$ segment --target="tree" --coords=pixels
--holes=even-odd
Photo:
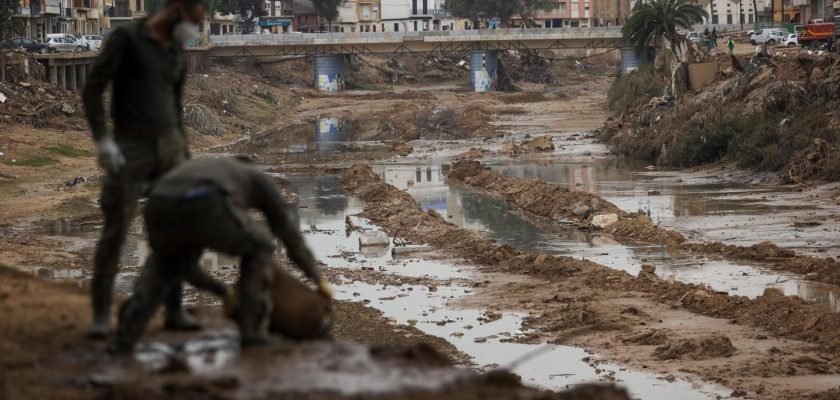
[[[332,32],[332,22],[337,19],[339,13],[339,9],[347,0],[314,0],[313,5],[315,9],[318,16],[328,21],[328,31]]]
[[[266,15],[264,8],[263,0],[215,0],[213,9],[223,15],[239,15],[243,21],[243,27],[246,33],[252,32],[253,27],[253,22],[255,18]]]
[[[21,30],[21,21],[14,17],[18,12],[18,8],[21,4],[16,0],[0,0],[0,43],[11,37],[19,35]],[[0,52],[0,82],[6,82],[5,69],[5,56],[1,49]]]
[[[641,51],[645,51],[649,46],[660,47],[666,50],[666,45],[670,45],[671,55],[670,59],[671,79],[671,88],[673,95],[679,95],[676,80],[677,71],[681,69],[687,48],[684,37],[678,33],[678,29],[688,29],[691,25],[703,22],[708,15],[703,8],[697,5],[691,0],[652,0],[647,3],[639,3],[634,7],[631,15],[622,29],[624,39],[637,47]]]
[[[467,19],[473,22],[474,26],[478,27],[482,19],[487,17],[489,11],[490,11],[486,0],[447,0],[443,5],[443,10],[457,18]]]

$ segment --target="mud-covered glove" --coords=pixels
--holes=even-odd
[[[317,281],[317,289],[319,294],[324,298],[328,300],[333,300],[333,292],[329,284],[326,279],[322,278]]]
[[[119,147],[111,136],[107,136],[97,141],[97,161],[99,165],[107,171],[113,173],[119,172],[119,171],[125,164],[126,160]]]

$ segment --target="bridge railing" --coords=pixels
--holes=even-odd
[[[276,45],[328,43],[367,42],[400,42],[414,39],[450,37],[454,39],[463,38],[474,38],[478,40],[505,37],[507,38],[525,36],[531,37],[557,35],[586,38],[591,37],[621,37],[621,27],[593,27],[591,28],[556,28],[472,30],[402,32],[306,33],[264,34],[210,35],[210,42],[216,45],[238,45],[245,43],[256,45]]]

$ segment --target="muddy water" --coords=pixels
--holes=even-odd
[[[568,157],[560,152],[529,159],[488,161],[493,169],[507,176],[524,177],[535,177],[576,190],[586,191],[598,194],[626,211],[645,211],[656,222],[698,240],[720,240],[729,244],[748,245],[770,240],[780,246],[811,255],[840,257],[840,243],[833,239],[840,230],[837,218],[840,210],[830,196],[817,192],[799,192],[793,188],[750,185],[723,181],[715,176],[694,175],[686,177],[664,172],[648,171],[641,165],[621,161],[614,158]]]
[[[642,264],[654,264],[658,274],[664,278],[707,285],[717,290],[750,297],[760,296],[767,287],[778,287],[788,295],[796,295],[822,304],[840,313],[840,289],[832,286],[803,280],[792,275],[762,269],[758,266],[713,260],[680,251],[669,251],[666,247],[646,244],[628,245],[621,244],[608,235],[587,233],[572,229],[559,233],[543,229],[509,210],[504,201],[471,191],[458,185],[450,185],[445,178],[447,166],[395,165],[379,165],[374,168],[383,179],[413,195],[427,209],[434,209],[451,222],[464,227],[481,230],[491,238],[525,250],[586,259],[635,275],[640,271]]]
[[[425,333],[441,337],[472,357],[477,367],[485,370],[500,367],[510,367],[530,384],[552,389],[560,389],[579,383],[597,380],[622,382],[638,397],[649,399],[683,398],[688,399],[706,399],[732,392],[724,388],[689,382],[687,376],[672,383],[659,376],[625,369],[615,365],[588,363],[589,355],[583,349],[569,346],[547,346],[511,343],[517,336],[524,334],[521,329],[524,313],[487,314],[484,310],[450,308],[447,303],[469,295],[473,291],[468,287],[443,283],[432,286],[418,285],[376,285],[345,278],[345,282],[336,285],[336,297],[341,300],[358,301],[379,310],[399,324],[411,324]],[[365,233],[345,231],[347,216],[366,233],[378,229],[365,221],[351,216],[363,208],[362,204],[342,193],[335,176],[291,176],[292,188],[299,196],[298,216],[307,241],[318,257],[330,267],[355,269],[372,267],[382,273],[411,277],[423,277],[439,280],[482,280],[481,275],[470,268],[430,257],[417,256],[396,259],[391,255],[392,243],[378,251],[360,247],[359,240]]]

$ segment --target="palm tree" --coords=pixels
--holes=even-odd
[[[685,38],[678,33],[678,29],[688,29],[694,24],[703,22],[708,16],[704,9],[692,0],[652,0],[648,2],[640,2],[633,8],[632,13],[622,29],[624,38],[639,49],[643,50],[651,46],[664,49],[668,43],[672,53],[670,66],[671,72],[671,90],[676,94],[676,74],[684,60],[684,53],[687,49],[684,45]]]

